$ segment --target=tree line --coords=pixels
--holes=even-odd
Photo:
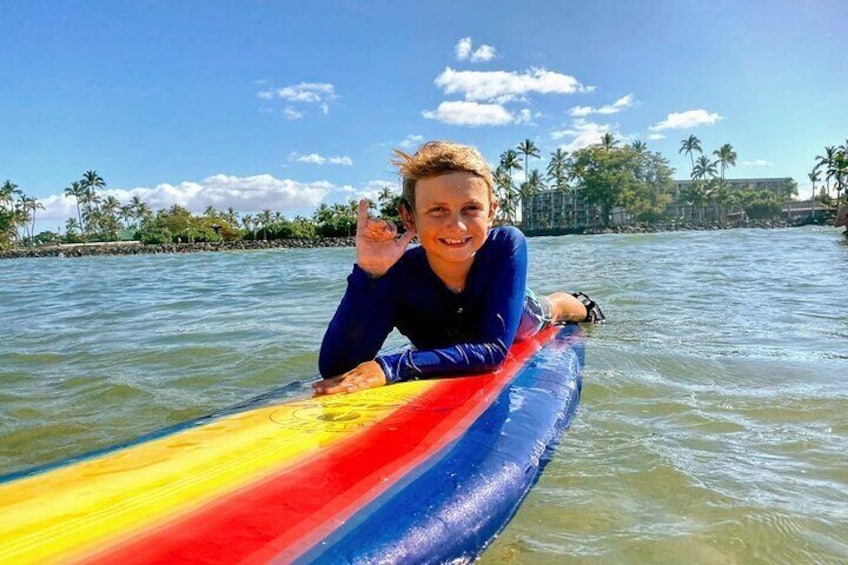
[[[816,155],[816,162],[808,177],[811,183],[813,196],[815,193],[816,184],[824,179],[825,185],[820,188],[820,192],[817,198],[822,201],[831,204],[835,204],[829,193],[833,185],[836,195],[835,203],[844,205],[842,198],[848,186],[848,138],[844,144],[840,146],[826,146],[823,155]]]
[[[578,202],[594,212],[600,225],[609,225],[614,209],[620,209],[639,222],[667,221],[666,208],[676,197],[701,212],[710,206],[717,206],[723,215],[729,209],[743,210],[751,218],[779,217],[785,203],[798,193],[793,180],[780,191],[731,188],[725,177],[728,169],[736,165],[737,153],[728,142],[706,155],[699,140],[694,134],[682,141],[678,152],[690,157],[692,182],[678,195],[668,160],[659,153],[649,151],[645,143],[638,140],[626,144],[607,132],[598,143],[570,153],[560,148],[552,152],[542,168],[531,168],[531,160],[541,160],[541,153],[534,141],[527,139],[502,153],[493,174],[499,204],[497,222],[505,224],[517,224],[523,199],[553,189],[571,197],[575,209]],[[0,247],[61,241],[68,243],[116,240],[127,234],[145,243],[207,242],[351,236],[356,226],[356,202],[320,204],[310,217],[298,216],[288,220],[279,212],[266,209],[256,213],[243,214],[231,208],[223,211],[210,207],[197,216],[178,204],[155,212],[138,196],[123,204],[112,195],[102,196],[107,183],[96,171],[90,170],[64,188],[63,195],[74,200],[77,215],[66,220],[64,235],[48,231],[35,234],[36,214],[45,207],[35,199],[27,196],[9,179],[0,186]],[[826,147],[809,176],[815,194],[816,182],[826,181],[816,199],[831,205],[830,188],[835,187],[837,202],[848,181],[848,139],[845,145]],[[384,217],[400,223],[396,209],[401,197],[386,186],[370,204]]]

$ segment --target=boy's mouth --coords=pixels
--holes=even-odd
[[[467,243],[472,238],[467,237],[465,238],[440,238],[440,240],[443,244],[456,247],[461,246]]]

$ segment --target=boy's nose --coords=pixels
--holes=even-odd
[[[449,227],[454,227],[462,231],[466,230],[466,225],[462,216],[458,214],[450,215],[449,222]]]

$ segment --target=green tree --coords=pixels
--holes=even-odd
[[[690,157],[692,169],[695,167],[694,156],[694,152],[702,153],[700,142],[700,140],[693,134],[681,142],[681,146],[678,152],[686,154]]]
[[[547,188],[545,184],[544,179],[541,174],[536,168],[530,174],[528,180],[524,183],[521,195],[522,197],[535,195]]]
[[[609,150],[615,148],[618,144],[618,140],[616,140],[613,134],[609,132],[605,132],[600,141],[600,145],[605,149]]]
[[[643,153],[647,151],[647,145],[643,142],[640,140],[634,140],[631,144],[632,149],[638,153]]]
[[[546,172],[546,179],[552,183],[554,189],[558,191],[563,191],[568,188],[569,172],[569,167],[568,152],[558,148],[551,153]]]
[[[22,195],[20,203],[22,212],[21,217],[25,224],[25,229],[31,246],[34,244],[33,238],[35,233],[36,215],[38,210],[44,210],[44,206],[40,202],[33,198]]]
[[[531,139],[526,139],[517,146],[518,151],[524,155],[524,160],[525,182],[526,184],[528,182],[529,162],[528,164],[529,157],[540,158],[540,151]]]
[[[720,178],[725,180],[725,169],[731,166],[735,166],[737,155],[730,144],[726,143],[712,153],[718,158],[716,162],[720,168]]]
[[[826,191],[829,196],[830,192],[830,182],[833,176],[832,170],[836,159],[837,150],[836,146],[826,146],[824,155],[817,155],[816,158],[817,162],[815,166],[814,170],[825,170],[825,179]]]
[[[99,223],[102,218],[99,207],[101,201],[96,192],[107,185],[104,180],[95,170],[88,170],[83,175],[80,183],[84,190],[84,196],[83,205],[85,209],[84,224],[87,233],[95,233],[99,231],[101,227]]]
[[[505,224],[515,224],[517,201],[517,193],[512,176],[509,172],[500,165],[495,171],[493,175],[496,196],[499,204],[497,212],[498,218]]]
[[[631,146],[611,147],[600,144],[577,150],[573,155],[573,169],[581,200],[592,210],[599,212],[598,219],[603,226],[611,225],[613,208],[620,207],[630,216],[649,220],[659,217],[668,199],[672,184],[671,176],[672,172],[666,161],[661,155],[638,151]]]
[[[263,235],[263,242],[268,240],[267,236],[268,226],[271,224],[273,215],[270,209],[263,209],[257,216],[257,220],[259,224],[262,229]]]
[[[502,208],[502,216],[507,224],[515,223],[518,211],[519,194],[513,178],[513,172],[522,170],[522,165],[518,152],[512,149],[508,149],[501,154],[498,168],[501,172],[500,176],[496,173],[495,183],[500,192],[499,196],[500,204]]]
[[[80,181],[73,181],[69,186],[64,189],[64,196],[74,198],[77,211],[77,218],[80,226],[82,226],[82,222],[81,203],[85,200],[86,194],[85,189]]]
[[[386,186],[379,192],[377,201],[379,213],[382,218],[388,222],[394,222],[398,229],[402,230],[402,222],[398,211],[403,196],[394,192],[391,187]]]
[[[809,174],[808,172],[808,178],[811,183],[811,199],[814,200],[816,199],[816,183],[821,180],[821,172],[814,168]]]
[[[118,231],[121,229],[120,217],[121,209],[121,204],[116,197],[109,195],[102,202],[102,206],[100,210],[100,218],[99,222],[101,233],[111,241],[117,240]]]
[[[711,178],[715,178],[718,173],[715,162],[710,161],[706,155],[701,155],[693,167],[691,178],[694,180],[700,180],[705,181]]]

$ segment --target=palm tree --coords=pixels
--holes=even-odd
[[[693,134],[681,142],[681,146],[678,152],[681,153],[688,154],[690,157],[693,170],[695,166],[694,157],[694,152],[702,153],[700,142],[700,140]]]
[[[77,181],[73,181],[69,186],[64,189],[64,195],[67,197],[71,197],[75,199],[78,216],[78,220],[81,230],[82,222],[81,203],[85,198],[86,194],[81,182]]]
[[[36,210],[45,210],[44,206],[34,198],[23,196],[21,200],[22,208],[24,212],[24,220],[28,220],[30,222],[26,227],[29,236],[30,244],[32,247],[35,228]]]
[[[526,139],[517,146],[518,151],[524,155],[525,184],[528,180],[528,173],[529,169],[528,162],[529,157],[539,158],[540,156],[539,150],[535,144],[530,139]]]
[[[830,196],[830,180],[833,176],[827,173],[831,168],[835,159],[837,150],[835,146],[827,146],[825,149],[825,155],[816,155],[817,163],[814,170],[825,169],[826,194]]]
[[[811,189],[812,194],[811,199],[815,201],[816,193],[816,183],[821,180],[820,170],[819,172],[815,167],[809,174],[808,172],[808,177],[811,182],[812,190]]]
[[[546,178],[553,182],[553,186],[555,190],[561,191],[567,188],[568,176],[568,152],[558,148],[551,153],[550,160],[548,165]]]
[[[522,170],[522,166],[517,152],[512,149],[507,149],[500,157],[499,165],[505,172],[511,176],[514,170]]]
[[[618,140],[616,140],[613,134],[609,132],[605,132],[601,139],[600,144],[603,148],[608,150],[614,148],[618,144]]]
[[[119,208],[118,212],[118,216],[124,223],[124,228],[129,230],[132,224],[130,223],[134,218],[134,211],[132,205],[128,204],[129,205],[123,205]]]
[[[512,176],[500,165],[493,174],[499,202],[499,213],[504,222],[509,224],[514,223],[516,210],[515,209],[516,192]]]
[[[720,178],[724,181],[725,175],[725,169],[730,166],[735,166],[737,155],[730,144],[726,143],[712,153],[717,157],[717,162],[720,166]]]
[[[251,233],[251,239],[255,239],[254,228],[254,217],[250,214],[245,214],[241,219],[244,228]]]
[[[706,155],[701,155],[693,167],[691,178],[695,180],[708,180],[716,177],[718,173],[715,162],[710,161]]]
[[[96,209],[100,201],[99,200],[96,195],[97,189],[107,186],[105,182],[94,170],[89,170],[84,173],[81,181],[86,193],[86,199],[89,205],[94,204]]]
[[[104,201],[100,211],[100,222],[102,231],[109,236],[110,239],[117,240],[117,233],[120,228],[119,214],[121,209],[121,203],[114,196],[110,195]]]
[[[267,241],[267,229],[269,224],[271,223],[273,214],[270,209],[265,209],[260,212],[256,218],[262,228],[263,234],[263,241]]]
[[[18,185],[14,184],[12,181],[7,179],[0,188],[0,207],[4,208],[8,210],[13,210],[14,196],[20,194],[20,190],[18,189]]]
[[[832,162],[828,170],[828,176],[832,176],[835,181],[835,185],[837,204],[839,204],[842,191],[846,189],[846,181],[848,181],[848,140],[846,140],[846,144],[838,148],[834,155]]]
[[[68,218],[65,223],[65,231],[68,236],[76,235],[76,232],[81,231],[81,225],[77,219],[73,218]]]
[[[521,193],[521,197],[530,196],[537,194],[546,188],[543,177],[537,169],[534,169],[530,174],[528,179],[522,186],[523,190]]]
[[[631,144],[631,148],[638,153],[643,153],[647,151],[647,144],[640,140],[634,140]]]
[[[508,207],[503,212],[508,222],[513,223],[517,216],[517,207],[518,196],[515,184],[512,179],[513,175],[513,171],[522,170],[522,164],[518,152],[512,149],[507,149],[500,157],[499,168],[508,179],[502,177],[500,183],[496,180],[502,190],[503,197],[502,204]]]

